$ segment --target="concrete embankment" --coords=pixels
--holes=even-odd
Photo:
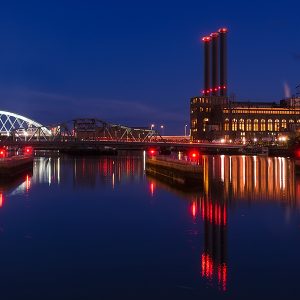
[[[203,166],[196,164],[196,162],[181,161],[170,158],[164,157],[150,157],[146,159],[146,171],[148,174],[162,178],[169,179],[167,180],[182,185],[193,185],[202,183],[203,170]]]
[[[0,178],[11,177],[21,173],[30,168],[32,168],[33,162],[33,156],[23,155],[18,155],[20,156],[16,156],[1,158],[0,161]]]

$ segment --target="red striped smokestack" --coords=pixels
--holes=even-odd
[[[222,28],[218,30],[219,34],[220,50],[220,96],[226,96],[227,94],[227,32],[228,32],[227,28]]]
[[[210,46],[211,38],[208,36],[204,37],[203,36],[202,40],[204,44],[204,88],[203,92],[205,95],[210,94],[211,90],[210,83]]]
[[[209,36],[211,37],[211,41],[212,47],[211,46],[212,59],[211,64],[212,62],[212,95],[218,95],[218,94],[219,88],[218,90],[219,84],[219,75],[218,77],[219,72],[218,58],[218,52],[219,54],[218,47],[218,38],[219,34],[217,33],[213,33]]]

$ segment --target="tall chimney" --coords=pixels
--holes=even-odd
[[[212,95],[218,95],[219,78],[218,73],[219,69],[218,60],[218,52],[219,54],[218,47],[218,38],[219,34],[217,33],[213,33],[210,35],[212,42],[212,62],[211,60],[212,66]]]
[[[227,28],[222,28],[218,30],[220,39],[220,96],[226,96],[227,94],[227,30],[228,32]]]
[[[212,92],[210,85],[210,46],[211,38],[208,36],[204,37],[203,36],[202,40],[204,43],[204,87],[203,94],[206,95],[210,94],[211,90]]]

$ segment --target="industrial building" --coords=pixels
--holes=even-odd
[[[297,129],[300,124],[300,97],[296,96],[276,102],[239,102],[227,95],[227,36],[228,32],[227,28],[222,28],[215,32],[202,38],[204,49],[204,86],[201,96],[191,98],[190,103],[191,140],[194,142],[201,141],[223,140],[234,141],[249,141],[270,140],[274,141],[281,138],[286,137]]]

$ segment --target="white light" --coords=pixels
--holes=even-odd
[[[279,139],[279,140],[284,142],[287,141],[287,137],[285,136],[281,136]]]
[[[257,138],[254,138],[253,141],[256,142],[257,142]]]
[[[221,143],[225,143],[225,139],[223,137],[220,141]]]

